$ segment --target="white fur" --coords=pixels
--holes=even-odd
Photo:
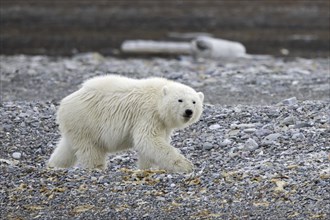
[[[106,165],[106,154],[132,148],[137,151],[139,157],[138,164],[141,169],[146,169],[154,167],[174,172],[192,172],[193,164],[188,160],[176,149],[170,145],[170,137],[173,130],[177,128],[184,128],[197,121],[202,113],[203,93],[198,93],[190,87],[163,78],[133,79],[112,75],[93,78],[85,82],[81,89],[63,99],[58,110],[57,119],[62,136],[49,161],[49,167],[70,167],[78,163],[84,167],[105,169]],[[191,118],[184,117],[187,109],[194,111]]]

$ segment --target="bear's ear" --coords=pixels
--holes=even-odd
[[[166,86],[165,85],[162,89],[163,96],[166,96],[168,93],[168,87]]]
[[[198,92],[198,94],[202,102],[203,102],[204,98],[204,94],[202,92]]]

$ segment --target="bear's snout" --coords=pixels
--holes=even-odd
[[[193,113],[194,112],[190,109],[186,109],[185,112],[185,117],[191,117]]]

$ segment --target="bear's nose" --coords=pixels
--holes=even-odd
[[[189,109],[187,109],[186,108],[185,113],[187,116],[191,116],[193,113],[193,111]]]

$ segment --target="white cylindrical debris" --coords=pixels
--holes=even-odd
[[[191,54],[191,44],[188,42],[166,42],[162,41],[142,40],[128,40],[123,42],[121,46],[121,50],[125,53],[129,53],[148,54]]]
[[[192,47],[193,55],[197,57],[210,58],[232,58],[243,57],[247,56],[245,47],[241,43],[237,42],[230,41],[222,39],[207,37],[209,36],[201,36],[196,38],[196,39],[192,41]]]

